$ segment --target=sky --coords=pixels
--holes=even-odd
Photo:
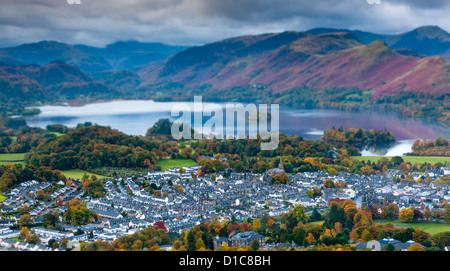
[[[200,45],[236,36],[289,31],[304,31],[318,27],[341,28],[366,31],[382,34],[393,34],[404,33],[425,25],[436,25],[450,32],[450,1],[446,0],[121,0],[1,0],[0,9],[0,47],[16,46],[20,44],[48,40],[53,40],[70,44],[83,44],[100,47],[118,41],[135,40],[143,42],[160,42],[173,45]],[[369,4],[377,1],[381,4]]]

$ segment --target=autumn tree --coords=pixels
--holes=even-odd
[[[323,184],[324,187],[329,188],[335,188],[334,182],[330,179],[326,179]]]
[[[261,228],[261,223],[259,219],[255,218],[253,221],[253,230],[257,231],[258,230]]]
[[[33,219],[31,218],[30,214],[25,214],[23,215],[19,218],[19,219],[17,223],[18,223],[19,227],[23,228],[21,227],[25,226],[28,227],[29,225],[33,223]]]
[[[391,203],[387,206],[383,206],[382,211],[382,217],[385,219],[391,220],[395,219],[398,215],[399,210],[398,209],[397,205]]]
[[[41,243],[41,241],[39,237],[35,234],[32,235],[27,237],[26,240],[27,243],[33,244],[37,245]]]
[[[404,223],[409,223],[414,221],[414,211],[411,209],[407,209],[405,208],[401,210],[399,216],[399,220]]]
[[[82,205],[81,201],[78,199],[74,199],[67,203],[66,204],[68,208],[64,214],[65,220],[67,222],[75,226],[87,224],[99,219],[98,215],[93,211],[89,210],[86,206]]]
[[[22,228],[19,234],[18,239],[21,240],[25,240],[30,237],[30,233],[27,227],[22,227]]]
[[[354,227],[356,228],[363,227],[367,228],[371,226],[373,223],[372,215],[370,213],[363,210],[359,210],[355,215],[354,220]]]
[[[414,243],[406,250],[409,251],[425,251],[425,249],[418,243]]]

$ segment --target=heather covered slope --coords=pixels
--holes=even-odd
[[[192,47],[177,54],[162,62],[151,64],[137,72],[148,85],[163,82],[173,82],[180,83],[187,87],[205,85],[210,85],[214,89],[225,89],[243,85],[260,84],[268,85],[273,92],[280,92],[299,86],[308,86],[314,88],[341,87],[355,87],[363,90],[372,89],[375,96],[403,91],[424,91],[440,93],[449,92],[450,72],[448,62],[441,57],[428,57],[422,58],[400,54],[391,49],[382,41],[375,41],[367,45],[360,42],[356,35],[345,32],[314,34],[303,32],[285,32],[281,33],[239,37],[197,47]]]

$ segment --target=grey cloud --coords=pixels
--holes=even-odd
[[[420,0],[382,0],[382,5],[369,5],[366,0],[188,0],[134,0],[130,1],[108,0],[80,0],[82,5],[68,5],[66,0],[2,0],[2,7],[0,11],[0,47],[27,42],[52,39],[73,44],[80,43],[99,46],[119,40],[132,39],[143,41],[160,42],[189,45],[210,42],[234,36],[288,30],[302,31],[317,27],[328,27],[357,29],[381,33],[405,32],[423,24],[439,23],[445,29],[450,29],[450,22],[447,18],[450,10],[447,0],[426,1]]]

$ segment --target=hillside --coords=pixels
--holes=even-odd
[[[398,49],[402,52],[408,52],[409,55],[413,50],[417,56],[441,56],[449,60],[450,60],[450,34],[444,30],[437,26],[423,26],[406,33],[391,35],[376,34],[362,31],[341,29],[323,28],[317,28],[307,31],[309,34],[318,34],[338,32],[346,32],[351,33],[357,37],[359,41],[365,44],[368,44],[377,40],[383,40],[391,48],[396,50]]]
[[[424,91],[436,93],[447,93],[450,80],[450,73],[448,62],[441,57],[429,57],[421,58],[409,55],[401,55],[390,48],[382,41],[375,41],[367,45],[360,42],[355,35],[345,32],[314,34],[303,32],[284,32],[282,33],[239,37],[201,46],[189,48],[161,62],[150,64],[137,72],[146,84],[155,84],[168,81],[182,84],[186,87],[209,85],[213,89],[221,90],[244,85],[261,84],[269,86],[273,93],[285,91],[298,86],[306,86],[314,88],[345,87],[354,87],[364,90],[374,90],[373,97],[403,91]]]
[[[0,84],[2,91],[0,92],[3,102],[8,101],[14,101],[18,100],[23,104],[30,102],[62,99],[66,98],[71,99],[75,98],[81,95],[88,96],[103,94],[110,95],[116,91],[107,86],[94,80],[78,68],[60,61],[54,61],[44,66],[32,65],[19,65],[0,63]]]
[[[104,58],[92,54],[86,53],[70,45],[53,41],[41,41],[41,42],[25,44],[15,47],[0,49],[0,61],[5,63],[16,64],[34,64],[42,66],[46,65],[51,62],[56,60],[60,60],[72,65],[76,66],[86,72],[93,72],[112,69],[110,65]]]
[[[142,137],[130,136],[108,127],[93,125],[86,123],[57,138],[48,141],[32,149],[25,157],[26,161],[36,166],[50,166],[61,170],[76,169],[82,169],[86,170],[98,167],[109,166],[116,167],[114,166],[133,168],[139,167],[144,168],[150,165],[145,163],[155,164],[158,158],[159,152],[165,150],[162,144],[158,144],[158,142],[150,141]]]

